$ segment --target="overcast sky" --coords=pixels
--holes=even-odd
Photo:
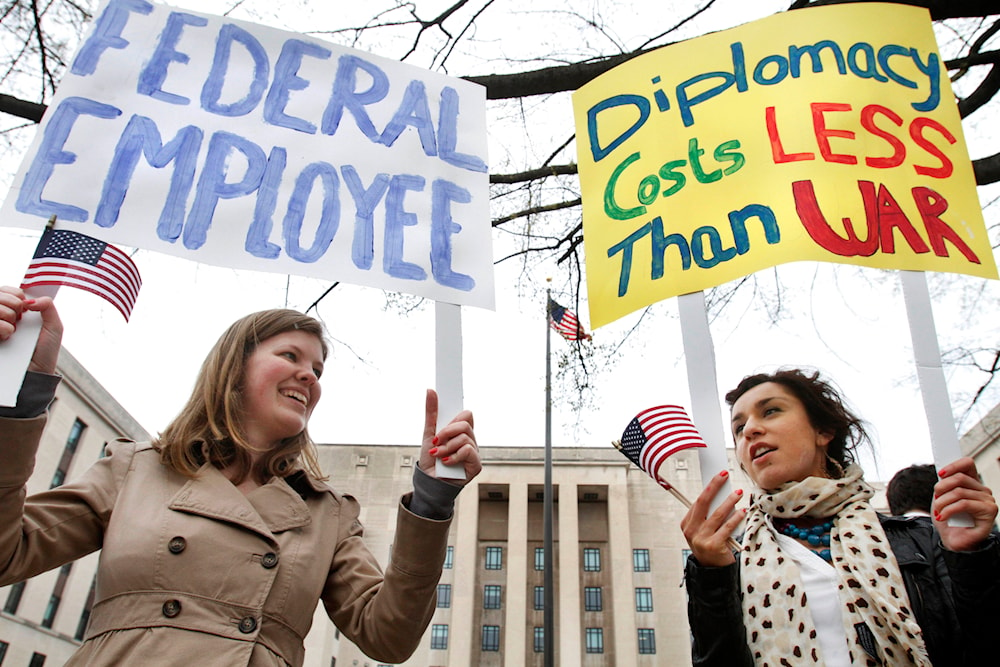
[[[908,330],[897,280],[892,273],[801,262],[761,273],[765,283],[778,274],[787,285],[785,314],[775,323],[745,302],[733,304],[713,326],[720,392],[732,387],[743,375],[784,365],[807,365],[828,373],[875,429],[880,462],[866,464],[870,478],[886,479],[901,466],[932,460],[913,364]],[[63,288],[57,302],[68,330],[63,343],[147,430],[154,434],[168,423],[186,399],[205,353],[226,325],[253,310],[286,306],[304,310],[331,284],[327,281],[217,268],[141,250],[134,257],[145,280],[130,324],[112,307],[93,295]],[[434,383],[434,308],[427,302],[408,314],[386,307],[387,296],[379,290],[341,284],[320,304],[318,314],[330,329],[334,352],[323,378],[323,397],[309,429],[317,442],[416,444],[422,427],[423,390]],[[476,413],[478,439],[482,447],[544,444],[544,296],[519,285],[518,266],[497,266],[497,310],[463,308],[466,405]],[[576,415],[562,402],[555,405],[554,445],[608,447],[638,411],[663,402],[689,404],[675,300],[668,300],[596,331],[594,341],[615,344],[643,317],[643,323],[617,354],[613,368],[597,369],[592,405]],[[994,346],[1000,338],[995,315],[974,322],[956,321],[953,291],[934,294],[937,325],[944,339],[957,330],[962,339]],[[0,284],[18,284],[34,248],[38,232],[0,227]],[[959,277],[957,286],[979,291],[984,302],[995,303],[1000,294],[996,282]],[[966,138],[978,155],[997,150],[999,139],[987,131]],[[967,377],[952,378],[952,391],[967,390],[974,383]],[[994,187],[979,189],[984,205],[1000,194]],[[562,350],[569,344],[554,335],[553,349]],[[497,131],[491,138],[491,148],[508,135]],[[743,1],[733,0],[728,7],[743,7]],[[725,14],[724,2],[714,16]]]

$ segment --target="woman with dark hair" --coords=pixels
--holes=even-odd
[[[391,560],[384,573],[365,545],[357,500],[325,485],[306,426],[318,399],[327,347],[321,322],[292,310],[267,310],[238,319],[219,339],[204,362],[191,397],[179,415],[153,443],[115,442],[107,446],[108,455],[79,477],[62,486],[25,498],[25,489],[56,385],[62,326],[51,298],[27,299],[19,289],[0,286],[0,343],[10,338],[25,311],[38,311],[43,325],[16,407],[0,410],[0,586],[23,580],[101,549],[95,600],[84,642],[68,665],[302,665],[304,642],[319,600],[338,629],[374,660],[403,663],[414,651],[433,613],[455,498],[463,485],[434,478],[435,458],[463,466],[468,482],[481,471],[471,412],[464,411],[438,431],[436,393],[427,391],[424,429],[413,492],[401,498]]]
[[[710,503],[725,482],[726,471],[712,479],[682,521],[682,530],[691,549],[686,571],[694,664],[724,666],[873,665],[990,665],[996,654],[992,635],[1000,621],[1000,544],[990,532],[998,510],[991,491],[980,482],[973,460],[965,457],[941,469],[935,490],[933,535],[910,530],[908,525],[886,524],[869,503],[874,491],[865,482],[855,456],[857,447],[868,440],[862,421],[847,408],[836,390],[816,374],[794,369],[745,377],[727,396],[737,459],[756,487],[747,510],[735,511],[744,491],[737,489],[709,513]],[[726,542],[745,517],[746,523],[740,551],[733,553]],[[973,527],[950,526],[947,520],[963,512],[973,518]]]

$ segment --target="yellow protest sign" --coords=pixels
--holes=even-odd
[[[705,289],[767,267],[798,260],[817,260],[883,268],[954,272],[996,279],[997,272],[976,191],[958,112],[926,9],[879,3],[854,3],[781,13],[747,25],[656,50],[613,69],[577,91],[573,96],[582,191],[588,290],[592,327],[597,327],[659,300]]]

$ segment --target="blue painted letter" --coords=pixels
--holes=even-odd
[[[469,191],[443,179],[436,179],[432,185],[431,267],[434,278],[441,285],[468,292],[474,288],[476,282],[471,276],[453,271],[451,267],[452,259],[452,249],[451,236],[460,232],[463,228],[453,220],[451,213],[451,202],[466,203],[473,201]]]

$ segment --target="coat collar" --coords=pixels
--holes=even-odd
[[[283,480],[276,478],[245,496],[217,468],[207,463],[199,471],[197,477],[186,482],[169,503],[169,509],[185,512],[235,524],[257,532],[269,539],[274,539],[274,533],[305,526],[311,522],[311,516],[305,501]]]

